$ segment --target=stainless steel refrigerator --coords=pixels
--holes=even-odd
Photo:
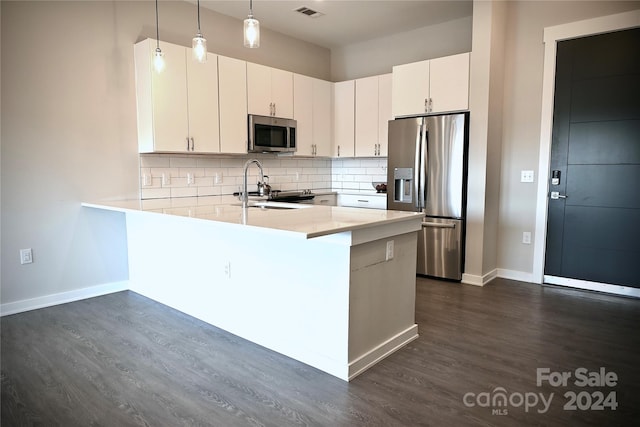
[[[468,135],[468,112],[444,115],[403,118],[389,121],[387,203],[387,209],[396,210],[424,212],[425,216],[418,239],[417,274],[459,281],[462,277],[464,262]]]

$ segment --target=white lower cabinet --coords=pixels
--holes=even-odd
[[[375,195],[371,194],[366,195],[352,194],[338,194],[338,206],[345,207],[352,207],[376,209],[386,209],[386,194]]]

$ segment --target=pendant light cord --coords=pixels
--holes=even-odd
[[[250,0],[250,13],[251,17],[253,16],[252,7],[252,0]]]
[[[202,33],[201,32],[200,27],[200,0],[198,0],[197,3],[197,11],[198,29],[198,34]]]
[[[158,0],[155,1],[156,9],[156,35],[157,45],[157,49],[159,49],[159,29],[158,10]]]

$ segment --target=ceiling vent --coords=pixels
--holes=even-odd
[[[323,13],[316,11],[305,6],[301,6],[301,7],[294,9],[294,11],[313,18],[316,18],[324,15]]]

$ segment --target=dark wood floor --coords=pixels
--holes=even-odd
[[[295,426],[439,426],[488,425],[509,426],[532,425],[635,425],[640,416],[640,301],[567,289],[544,287],[498,279],[483,288],[418,278],[416,319],[421,337],[355,379],[349,384],[128,291],[5,317],[1,321],[1,426]],[[616,392],[617,410],[564,410],[566,392],[582,393],[582,406],[597,392]],[[584,367],[593,372],[602,367],[618,375],[615,387],[579,387],[573,384],[575,370]],[[536,386],[536,368],[573,372],[567,387]],[[526,409],[518,403],[521,395],[532,402],[534,396],[554,394],[548,411],[541,413],[544,404]],[[499,395],[498,386],[511,401],[504,406],[484,404],[483,397]]]

